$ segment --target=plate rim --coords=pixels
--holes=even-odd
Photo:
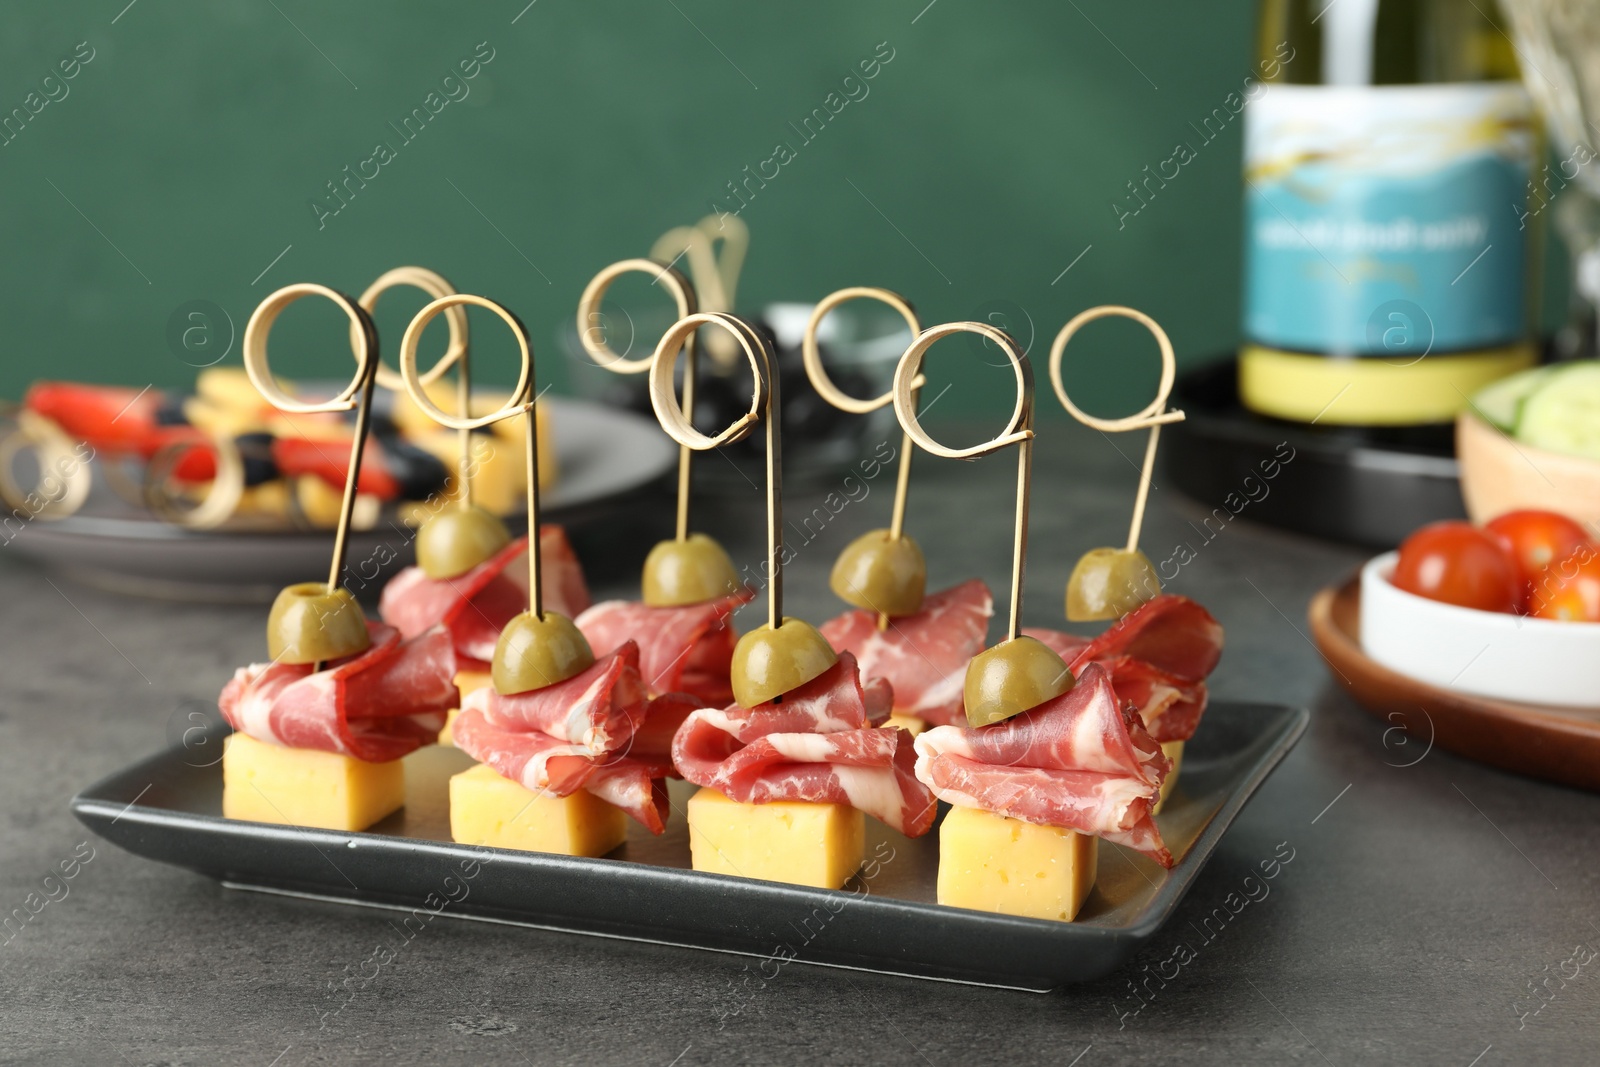
[[[1454,691],[1415,679],[1375,662],[1360,648],[1359,637],[1339,623],[1338,612],[1347,612],[1359,622],[1361,566],[1346,576],[1320,589],[1308,603],[1307,616],[1315,646],[1337,682],[1358,706],[1378,719],[1394,724],[1393,715],[1405,716],[1406,730],[1423,725],[1411,720],[1419,709],[1426,717],[1430,734],[1441,747],[1478,762],[1543,780],[1600,792],[1600,708],[1570,708],[1505,700]],[[1529,745],[1517,748],[1474,740],[1474,728],[1493,723],[1528,732],[1532,740],[1544,739],[1559,742],[1552,746]],[[1597,756],[1593,768],[1570,749],[1575,741]],[[1456,729],[1467,723],[1464,735]]]
[[[331,529],[284,529],[195,530],[150,518],[75,514],[48,521],[48,528],[55,539],[100,544],[137,544],[143,546],[207,545],[220,544],[247,546],[253,544],[278,546],[299,541],[327,542]],[[660,454],[654,463],[645,463],[646,470],[625,489],[615,490],[600,496],[563,503],[547,499],[554,491],[541,493],[545,521],[567,522],[626,493],[638,490],[667,475],[676,461],[677,448],[662,432]],[[545,398],[558,421],[555,433],[559,448],[559,417],[562,409],[576,410],[649,426],[649,419],[638,413],[582,397],[551,396]],[[373,530],[351,530],[351,537],[356,538]],[[515,523],[521,512],[505,517]]]

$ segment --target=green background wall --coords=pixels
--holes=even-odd
[[[788,141],[798,153],[742,213],[754,233],[740,304],[815,298],[845,284],[884,284],[911,296],[928,322],[971,317],[1003,301],[1026,312],[1039,335],[1036,357],[1068,316],[1095,302],[1132,303],[1164,323],[1185,362],[1226,351],[1238,335],[1239,122],[1207,145],[1192,129],[1251,73],[1252,4],[1111,2],[981,4],[966,0],[754,4],[712,0],[513,0],[443,4],[288,0],[35,2],[8,4],[0,49],[0,114],[16,106],[83,40],[95,56],[0,154],[5,242],[1,396],[15,397],[37,376],[185,387],[195,372],[170,350],[165,333],[174,308],[198,298],[224,307],[240,332],[256,302],[278,285],[311,279],[356,292],[387,267],[418,262],[518,310],[546,352],[589,276],[612,259],[645,253],[658,233],[730,203],[725,186]],[[1127,327],[1099,325],[1072,359],[1087,405],[1107,412],[1141,405],[1153,380],[1153,347]],[[332,319],[295,308],[274,340],[275,368],[290,374],[343,372]],[[409,145],[391,129],[483,42],[494,57]],[[881,45],[894,57],[809,145],[791,129]],[[1200,153],[1144,210],[1120,227],[1111,203],[1183,139]],[[398,152],[338,215],[319,221],[309,203],[385,140]],[[1004,372],[975,367],[947,402],[950,414],[998,410],[1009,387]],[[390,353],[417,299],[388,297],[378,318]],[[544,359],[540,377],[565,385],[560,359]],[[485,322],[478,334],[491,352],[500,341]]]

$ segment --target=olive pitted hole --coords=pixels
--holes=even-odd
[[[371,642],[364,615],[353,595],[342,587],[330,589],[325,583],[309,582],[288,586],[278,594],[270,611],[267,630],[269,656],[277,663],[310,664],[343,658],[367,650]]]

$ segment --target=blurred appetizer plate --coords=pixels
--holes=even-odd
[[[456,844],[449,837],[447,777],[471,765],[457,749],[427,748],[408,758],[406,807],[365,833],[345,833],[226,820],[221,817],[223,724],[185,735],[185,742],[107,778],[73,799],[74,814],[91,830],[135,854],[199,871],[231,887],[406,911],[449,896],[443,915],[817,964],[1036,991],[1104,976],[1126,961],[1167,922],[1245,803],[1299,738],[1308,720],[1307,711],[1279,706],[1218,702],[1208,710],[1200,730],[1186,748],[1182,777],[1157,820],[1178,862],[1169,872],[1135,853],[1102,842],[1097,884],[1075,922],[1051,922],[939,906],[935,901],[938,832],[912,841],[869,819],[866,866],[842,891],[821,890],[691,871],[684,806],[694,787],[671,782],[674,815],[659,839],[633,825],[627,842],[605,859],[587,859]]]
[[[1341,584],[1323,589],[1310,601],[1309,620],[1316,643],[1338,682],[1367,710],[1405,732],[1421,752],[1434,744],[1476,761],[1542,779],[1600,792],[1600,689],[1591,708],[1567,707],[1474,694],[1416,678],[1380,663],[1363,649],[1363,589],[1361,571]],[[1548,627],[1588,628],[1590,624],[1562,623],[1506,616],[1507,632],[1488,639],[1461,640],[1451,654],[1468,660],[1467,667],[1473,671],[1499,642],[1509,649],[1529,639],[1531,622]],[[1549,664],[1525,656],[1518,668],[1514,657],[1504,668],[1534,685],[1534,675]],[[1364,567],[1369,579],[1382,571],[1390,557],[1383,556]],[[1498,686],[1506,676],[1492,661],[1485,676]],[[1428,650],[1410,646],[1398,650],[1405,655],[1424,655]],[[1592,670],[1593,663],[1578,660],[1566,667]],[[1436,633],[1415,635],[1420,640],[1435,640]],[[1483,648],[1477,663],[1470,658]],[[1572,671],[1556,666],[1563,676]]]
[[[326,571],[332,531],[199,531],[180,528],[124,505],[118,514],[70,516],[55,522],[35,521],[9,544],[13,551],[83,582],[130,593],[185,599],[268,601],[285,585]],[[651,419],[587,401],[551,397],[541,401],[551,409],[560,477],[540,498],[545,521],[577,526],[612,513],[637,491],[662,477],[676,462],[676,447]],[[383,520],[373,530],[351,530],[347,557],[356,567],[367,561],[387,575],[412,562],[411,531]],[[514,518],[507,523],[522,532]]]

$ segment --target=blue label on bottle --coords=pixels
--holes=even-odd
[[[1245,332],[1254,343],[1286,349],[1344,355],[1417,357],[1501,346],[1527,337],[1525,202],[1535,147],[1531,106],[1519,84],[1384,87],[1273,86],[1250,105],[1246,138],[1246,257]]]

